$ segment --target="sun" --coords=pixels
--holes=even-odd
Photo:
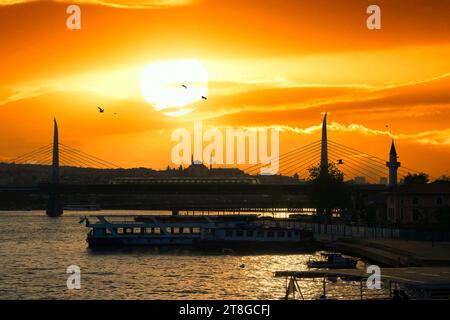
[[[156,111],[168,116],[180,116],[185,115],[195,110],[194,103],[202,100],[202,97],[206,97],[208,92],[208,74],[206,69],[200,61],[196,60],[167,60],[165,61],[157,61],[146,65],[142,73],[141,82],[141,89],[143,97],[148,103],[152,104]]]

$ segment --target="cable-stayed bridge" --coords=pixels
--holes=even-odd
[[[93,168],[104,169],[119,169],[120,166],[92,155],[86,153],[74,148],[61,143],[58,144],[59,152],[59,162],[60,166]],[[39,148],[30,152],[17,157],[10,160],[9,163],[18,164],[52,165],[53,153],[53,144],[49,144]]]
[[[44,146],[10,160],[9,163],[20,164],[51,165],[52,173],[50,183],[33,186],[0,186],[0,198],[21,194],[38,194],[48,196],[47,213],[51,216],[62,215],[62,197],[69,197],[74,194],[95,196],[107,203],[108,195],[123,196],[122,202],[127,203],[129,207],[133,207],[133,196],[141,195],[140,201],[146,202],[145,208],[150,210],[195,211],[277,211],[301,212],[311,207],[308,195],[308,184],[300,182],[309,176],[309,170],[313,165],[326,169],[331,162],[343,173],[346,180],[364,180],[372,184],[355,184],[353,188],[359,192],[386,192],[388,180],[390,187],[395,187],[398,179],[410,172],[418,172],[400,165],[393,141],[388,159],[385,160],[328,139],[326,119],[325,115],[322,128],[322,139],[294,149],[270,161],[276,161],[279,167],[279,173],[285,176],[296,176],[300,178],[296,184],[249,184],[245,183],[241,184],[175,184],[171,181],[154,184],[104,184],[100,185],[86,184],[60,184],[60,166],[107,169],[120,169],[118,165],[59,142],[58,127],[55,119],[53,143]],[[257,176],[265,163],[250,166],[244,169],[246,175]]]
[[[328,140],[328,161],[336,165],[337,168],[344,173],[345,180],[354,180],[355,178],[362,177],[368,182],[374,184],[385,184],[382,180],[388,179],[389,173],[386,166],[388,161],[361,151],[346,146],[337,142]],[[301,178],[307,178],[309,175],[309,169],[314,166],[320,166],[322,140],[318,140],[307,145],[292,150],[284,154],[280,155],[279,159],[272,159],[272,161],[278,162],[279,168],[279,173],[285,176],[292,176],[296,174]],[[398,168],[398,178],[402,179],[409,173],[420,173],[416,170],[402,166]],[[254,175],[259,173],[264,164],[256,164],[245,169],[246,173]]]

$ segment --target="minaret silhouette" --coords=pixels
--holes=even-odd
[[[386,165],[389,169],[389,187],[394,188],[397,186],[397,171],[401,164],[397,160],[397,154],[394,142],[394,140],[392,140],[391,148],[390,151],[389,162],[386,163]]]

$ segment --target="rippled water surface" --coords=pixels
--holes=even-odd
[[[84,213],[65,213],[61,218],[47,218],[43,212],[0,212],[0,298],[7,299],[281,299],[284,295],[285,279],[272,277],[272,272],[279,270],[305,270],[310,254],[255,254],[225,255],[208,252],[199,252],[188,249],[142,249],[94,250],[88,249],[85,241],[87,229],[77,221]],[[81,290],[68,290],[66,286],[67,277],[66,268],[71,265],[78,265],[81,269]],[[320,295],[321,283],[311,283],[302,288],[304,294],[310,298]],[[102,210],[102,214],[112,214]]]

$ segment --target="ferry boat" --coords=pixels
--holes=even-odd
[[[202,230],[201,237],[194,240],[194,245],[198,248],[204,249],[223,248],[228,248],[232,250],[238,248],[253,248],[251,249],[262,248],[266,249],[273,248],[289,248],[293,249],[301,247],[304,248],[311,247],[313,240],[313,235],[310,231],[277,226],[250,224],[240,224],[242,225],[228,226],[208,227]]]
[[[184,245],[199,248],[227,248],[232,249],[247,245],[253,246],[258,245],[296,246],[309,244],[313,234],[306,230],[281,227],[277,221],[273,219],[262,218],[255,214],[246,215],[159,215],[137,216],[92,216],[84,218],[79,222],[85,222],[86,227],[90,228],[87,237],[88,247],[109,246],[169,246],[173,245],[180,246]]]

